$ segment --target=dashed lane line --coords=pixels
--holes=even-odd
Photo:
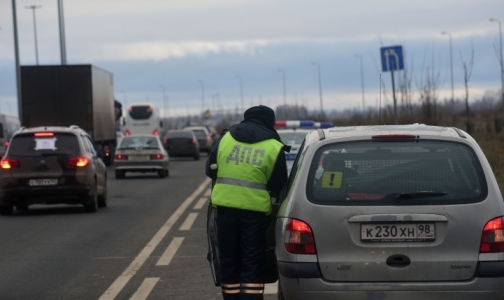
[[[204,195],[204,196],[209,197],[211,194],[211,189],[207,189]]]
[[[177,209],[166,222],[158,231],[144,248],[140,252],[136,258],[132,262],[104,293],[98,300],[111,300],[115,298],[129,281],[142,266],[150,255],[180,217],[199,194],[204,190],[211,180],[207,177],[203,182]]]
[[[195,210],[198,210],[202,208],[207,201],[208,199],[207,197],[203,197],[199,199],[199,200],[194,207]]]
[[[129,299],[132,300],[143,300],[147,299],[147,298],[153,289],[154,287],[160,279],[161,278],[145,278],[144,280],[133,296]]]
[[[199,213],[189,213],[186,219],[182,225],[180,226],[179,230],[184,231],[190,230],[190,229],[192,226]]]
[[[169,245],[156,264],[156,266],[168,266],[170,263],[172,259],[181,245],[184,239],[184,237],[175,237]]]

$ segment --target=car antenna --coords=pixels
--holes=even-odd
[[[380,74],[380,89],[379,104],[379,124],[377,125],[381,125],[381,94],[382,94],[381,90],[382,86],[381,73]]]

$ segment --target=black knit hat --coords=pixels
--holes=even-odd
[[[254,106],[248,109],[244,112],[244,117],[245,121],[254,119],[260,121],[269,127],[274,127],[276,119],[275,116],[275,112],[270,108],[266,106],[260,105],[258,106]]]

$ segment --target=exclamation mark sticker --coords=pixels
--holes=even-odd
[[[334,185],[333,181],[334,181],[335,174],[333,173],[331,174],[330,175],[330,181],[329,185],[332,186]]]

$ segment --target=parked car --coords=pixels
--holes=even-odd
[[[106,166],[98,156],[92,139],[85,131],[76,126],[68,127],[48,127],[22,128],[14,134],[5,156],[0,162],[0,186],[2,193],[0,200],[0,214],[9,215],[13,213],[13,206],[18,210],[26,210],[30,204],[82,204],[87,212],[96,212],[98,207],[107,207],[107,189]]]
[[[13,135],[20,127],[20,123],[18,118],[14,116],[4,115],[6,114],[0,114],[0,156],[4,155],[8,147],[10,140]]]
[[[209,154],[213,146],[214,142],[212,138],[210,136],[208,129],[204,126],[192,126],[184,128],[184,130],[189,130],[193,131],[197,139],[199,146],[201,152],[205,152]]]
[[[115,175],[116,179],[124,178],[127,172],[139,172],[143,173],[148,172],[156,172],[159,177],[164,178],[169,176],[169,156],[162,144],[158,135],[144,134],[140,134],[122,137],[119,146],[118,146],[114,160]]]
[[[277,131],[281,140],[285,145],[291,146],[290,152],[285,154],[286,158],[287,168],[287,172],[289,175],[294,161],[298,153],[298,151],[307,134],[313,130],[307,129],[281,129]]]
[[[212,139],[214,143],[218,141],[220,137],[220,135],[216,128],[214,126],[206,125],[205,126],[209,133],[209,134]]]
[[[467,133],[459,129],[415,124],[406,125],[343,127],[314,131],[308,134],[294,163],[289,181],[280,198],[281,205],[276,216],[275,236],[279,281],[279,299],[504,299],[504,202],[490,165],[475,140]]]
[[[167,132],[167,133],[163,142],[165,149],[167,150],[170,157],[193,157],[195,161],[200,159],[200,154],[199,145],[193,131],[187,130],[171,130]]]

